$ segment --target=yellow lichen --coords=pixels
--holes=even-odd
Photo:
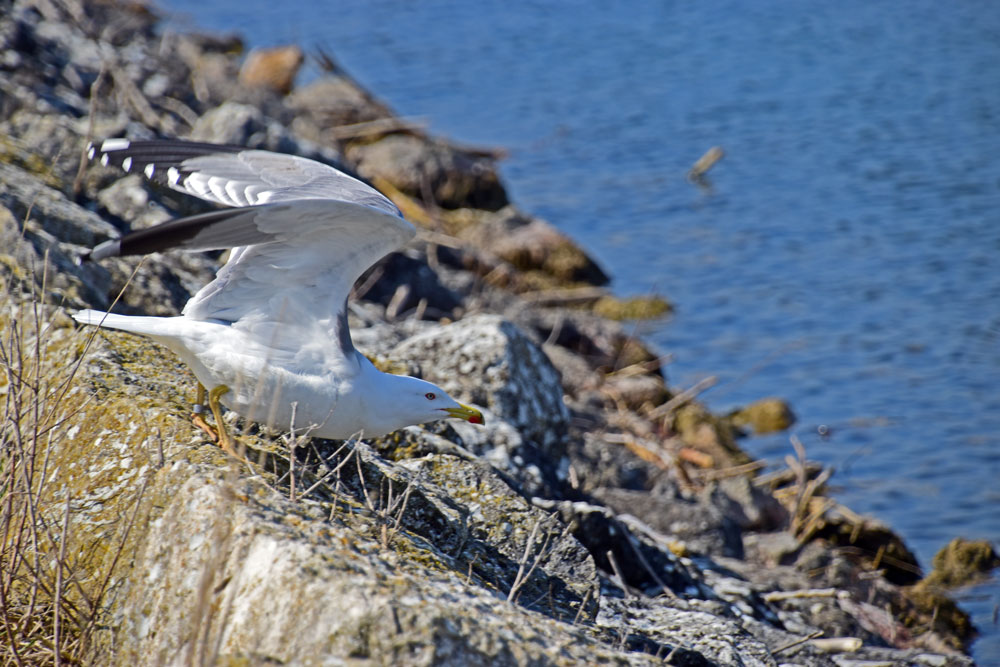
[[[787,402],[779,398],[772,397],[756,401],[732,413],[728,417],[731,423],[737,427],[749,427],[757,434],[764,434],[781,431],[790,427],[795,421],[795,416]]]
[[[609,295],[600,297],[593,305],[592,309],[595,314],[615,320],[644,319],[653,319],[672,312],[673,308],[671,304],[663,298],[657,295],[640,296],[621,298]]]

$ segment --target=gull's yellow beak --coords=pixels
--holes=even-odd
[[[459,404],[458,408],[444,408],[450,417],[456,418],[476,424],[484,424],[484,419],[482,413],[476,409],[465,405]]]

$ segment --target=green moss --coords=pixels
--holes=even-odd
[[[454,236],[460,236],[468,230],[481,224],[493,214],[489,212],[478,209],[466,208],[460,208],[456,209],[440,211],[439,213],[443,226],[443,231],[448,234]]]
[[[765,434],[785,430],[795,423],[796,418],[787,402],[779,398],[772,397],[759,400],[729,414],[728,418],[731,424],[736,427],[749,427],[757,434]]]
[[[614,320],[645,319],[653,319],[672,312],[673,308],[671,304],[663,298],[657,295],[653,295],[630,297],[623,299],[608,295],[600,298],[593,304],[592,309],[595,314]]]
[[[63,182],[57,175],[52,163],[41,156],[19,146],[17,142],[7,135],[0,135],[0,163],[12,164],[40,178],[46,185],[58,189],[62,188]]]
[[[9,273],[11,277],[18,281],[26,281],[31,279],[31,276],[14,257],[6,254],[0,254],[0,263]],[[7,209],[0,209],[1,216]]]
[[[699,403],[691,402],[677,409],[674,414],[673,429],[684,443],[713,457],[715,467],[724,467],[749,463],[751,459],[736,443],[732,429],[727,420],[713,415]]]
[[[512,287],[517,293],[562,289],[587,286],[585,284],[560,278],[540,269],[521,269],[511,276],[505,277],[512,282],[498,285],[502,287]]]
[[[592,267],[592,261],[576,244],[568,240],[553,246],[541,265],[541,269],[563,281],[572,281],[579,280],[582,274]]]
[[[646,364],[658,366],[659,357],[644,345],[639,339],[629,336],[618,340],[616,346],[614,368],[608,369],[612,371],[640,364]]]
[[[1000,559],[990,543],[984,540],[972,541],[961,538],[955,538],[939,551],[932,560],[933,570],[923,581],[924,585],[952,588],[969,584],[981,580],[994,568],[1000,565]]]
[[[917,632],[938,631],[943,640],[956,650],[964,650],[963,642],[973,638],[977,634],[968,614],[959,608],[955,602],[942,593],[931,588],[919,584],[905,590],[905,596],[912,604],[914,608],[911,612],[902,614],[902,621],[907,627],[914,628]]]
[[[413,372],[410,366],[407,362],[394,359],[378,355],[370,355],[366,354],[365,357],[379,370],[385,373],[397,375],[409,375]]]

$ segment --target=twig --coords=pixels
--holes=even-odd
[[[838,589],[832,588],[825,588],[823,589],[802,589],[790,591],[774,591],[763,594],[762,599],[767,602],[775,602],[793,599],[837,597],[839,593]]]
[[[291,402],[291,412],[289,448],[289,477],[290,481],[289,492],[289,498],[291,502],[296,502],[295,489],[296,483],[295,470],[297,439],[295,433],[295,420],[297,408],[297,402]]]
[[[524,573],[526,565],[531,553],[537,531],[541,523],[541,519],[538,519],[534,525],[528,539],[520,562],[518,571],[513,582],[507,598],[507,602],[514,602],[519,591],[527,579]],[[529,571],[529,575],[534,569],[534,563]]]
[[[89,93],[90,97],[89,105],[87,133],[85,138],[89,142],[93,140],[93,134],[96,112],[97,101],[99,98],[100,89],[103,84],[106,77],[107,69],[106,63],[103,60],[97,77],[91,85]],[[88,159],[85,149],[80,152],[80,159],[76,175],[73,182],[72,189],[73,195],[78,195],[81,190],[83,176],[85,172]]]
[[[709,376],[697,382],[690,388],[679,393],[665,403],[652,410],[649,416],[654,420],[669,416],[678,408],[692,400],[699,394],[717,384],[718,380],[717,376]]]
[[[622,588],[625,598],[632,597],[632,593],[627,585],[617,562],[612,551],[608,549],[606,556],[610,563],[617,580],[618,585]]]
[[[339,472],[342,467],[350,460],[351,456],[358,455],[356,446],[347,456],[312,485],[301,494],[303,498],[307,496],[334,474]],[[331,459],[337,455],[345,447],[352,442],[352,439],[347,439],[330,457]]]
[[[772,655],[778,654],[805,643],[822,635],[824,631],[818,630],[806,636],[783,645],[771,651]]]
[[[519,296],[533,305],[542,306],[563,306],[584,304],[595,301],[609,294],[608,290],[600,287],[581,287],[523,292]]]
[[[578,611],[573,620],[573,625],[577,625],[581,616],[583,613],[589,600],[593,590],[593,587],[588,587],[585,595],[583,599],[580,604]]]
[[[327,130],[334,140],[341,140],[389,134],[397,132],[420,133],[426,129],[427,125],[426,119],[420,118],[411,119],[402,117],[390,116],[369,121],[335,126]]]
[[[70,512],[70,492],[67,486],[65,493],[65,507],[59,553],[57,564],[53,617],[53,638],[55,658],[55,663],[57,667],[62,664],[61,653],[61,640],[60,611],[62,606],[63,584],[62,576],[66,554],[66,544],[68,536]]]
[[[369,511],[377,515],[377,510],[370,498],[365,481],[360,456],[355,449],[355,461],[356,461],[359,478],[366,505]]]
[[[670,598],[677,599],[678,597],[656,572],[645,557],[641,549],[636,543],[636,538],[626,532],[627,541],[630,546],[642,565],[661,589],[666,596]]]
[[[766,466],[767,462],[762,460],[758,460],[744,464],[721,469],[706,470],[700,474],[705,481],[714,481],[727,478],[744,476],[754,472]]]
[[[167,110],[172,112],[183,120],[189,127],[193,127],[197,122],[199,117],[197,113],[187,105],[175,98],[164,95],[158,99],[159,104]]]

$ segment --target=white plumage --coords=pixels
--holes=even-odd
[[[89,255],[91,261],[118,255],[144,254],[176,248],[191,250],[232,248],[229,259],[213,279],[187,302],[181,316],[168,318],[124,316],[88,310],[73,315],[77,321],[146,335],[177,353],[205,387],[224,389],[220,402],[247,418],[281,428],[309,429],[313,436],[344,439],[358,432],[375,437],[408,425],[452,416],[482,424],[480,411],[459,404],[437,386],[419,379],[382,373],[352,346],[346,315],[346,301],[353,283],[375,261],[409,241],[416,232],[387,198],[365,184],[332,167],[308,159],[264,151],[177,141],[141,141],[112,139],[88,148],[89,159],[129,168],[178,191],[233,208],[177,219],[97,245]]]

